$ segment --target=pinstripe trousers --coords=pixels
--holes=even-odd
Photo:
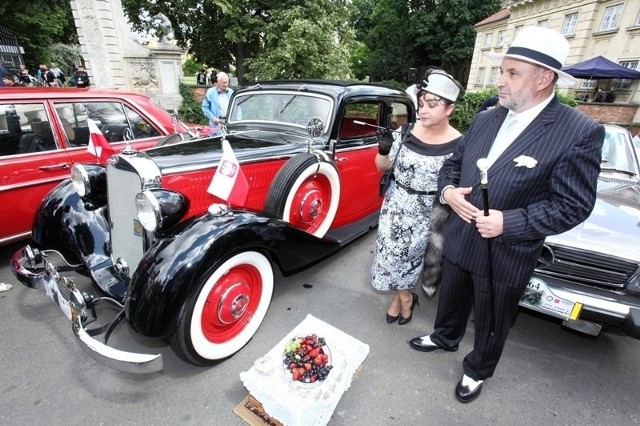
[[[438,306],[432,341],[445,348],[452,348],[459,344],[465,333],[469,316],[473,308],[475,325],[474,348],[464,359],[463,364],[464,374],[476,380],[483,380],[492,376],[502,353],[510,327],[518,311],[518,303],[527,285],[526,281],[518,285],[503,283],[493,280],[493,304],[495,332],[491,334],[491,326],[489,288],[488,278],[462,269],[445,258],[443,262],[442,275]]]

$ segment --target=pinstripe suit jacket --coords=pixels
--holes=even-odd
[[[555,97],[498,158],[488,171],[489,207],[504,212],[504,234],[494,239],[492,245],[493,274],[495,282],[524,288],[532,274],[546,236],[561,233],[572,228],[586,219],[594,207],[605,127],[578,111],[560,103]],[[439,188],[449,185],[474,188],[467,200],[479,208],[483,209],[480,176],[476,163],[479,158],[486,157],[502,123],[509,111],[503,106],[478,114],[455,153],[444,163],[439,176]],[[465,270],[487,276],[487,245],[476,229],[475,223],[468,224],[452,213],[447,224],[443,256]],[[534,168],[516,167],[515,158],[523,155],[538,160]]]

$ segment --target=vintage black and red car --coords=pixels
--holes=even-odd
[[[33,216],[42,198],[60,182],[68,177],[72,164],[93,161],[95,157],[87,151],[90,135],[88,119],[92,120],[101,129],[112,148],[118,152],[128,145],[140,149],[155,146],[159,138],[174,133],[186,132],[188,129],[178,122],[164,109],[144,95],[122,91],[68,88],[30,88],[19,87],[0,89],[0,218],[0,245],[28,238],[30,234]]]
[[[20,282],[30,287],[43,287],[70,320],[79,342],[95,359],[126,371],[147,372],[162,368],[161,356],[122,352],[95,339],[85,325],[93,319],[95,300],[108,298],[123,307],[112,324],[125,317],[130,327],[141,335],[169,339],[175,352],[184,360],[195,365],[211,365],[237,352],[251,339],[267,313],[274,286],[274,269],[286,276],[320,261],[376,225],[382,200],[379,190],[380,174],[373,163],[377,151],[376,126],[395,128],[415,117],[412,101],[404,92],[373,84],[320,81],[264,82],[236,90],[230,102],[226,134],[175,143],[174,135],[160,141],[157,147],[142,151],[127,150],[110,158],[106,165],[87,164],[74,166],[71,176],[47,195],[36,213],[32,233],[35,244],[16,251],[11,265]],[[223,137],[230,145],[248,184],[248,195],[243,205],[230,205],[207,191],[222,156]],[[98,288],[96,297],[78,289],[69,270],[88,275]]]

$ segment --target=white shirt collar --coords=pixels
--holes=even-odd
[[[508,115],[515,115],[517,118],[517,124],[518,134],[532,122],[540,113],[551,101],[555,95],[553,92],[549,97],[539,104],[527,110],[520,113],[516,113],[510,110]]]

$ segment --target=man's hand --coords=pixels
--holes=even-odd
[[[484,216],[484,211],[478,211],[474,216],[474,218],[478,231],[483,238],[494,238],[503,234],[504,226],[504,219],[501,211],[489,209],[489,216]]]
[[[379,128],[376,133],[377,134],[378,150],[379,154],[384,156],[388,155],[391,149],[393,142],[393,138],[392,134],[390,130],[385,128]]]
[[[465,200],[465,196],[473,191],[471,187],[460,187],[456,188],[447,188],[442,195],[444,200],[462,220],[468,223],[472,222],[477,214],[482,214],[482,212],[472,204]]]

